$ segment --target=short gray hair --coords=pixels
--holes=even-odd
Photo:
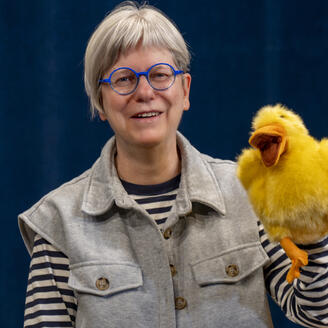
[[[85,54],[84,67],[84,77],[85,89],[90,101],[92,117],[96,116],[97,111],[102,113],[103,111],[100,86],[99,81],[103,76],[115,63],[120,55],[125,53],[127,50],[135,48],[139,43],[143,46],[154,46],[166,48],[171,52],[174,62],[178,69],[188,72],[190,63],[190,54],[186,43],[175,24],[162,12],[158,9],[152,6],[131,1],[125,1],[117,6],[104,19],[98,26],[92,35],[88,43]]]

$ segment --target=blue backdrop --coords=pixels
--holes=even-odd
[[[17,225],[17,214],[28,208],[46,193],[90,167],[99,154],[101,148],[112,133],[109,127],[98,119],[91,121],[88,109],[88,101],[83,89],[83,57],[88,38],[98,23],[119,1],[109,0],[52,1],[40,0],[27,1],[19,0],[0,0],[0,58],[1,66],[0,89],[0,166],[2,174],[1,203],[1,218],[2,234],[0,282],[0,327],[13,328],[22,327],[25,293],[29,262],[29,257],[21,239]],[[328,1],[262,0],[198,1],[182,0],[177,1],[155,0],[149,2],[161,9],[176,22],[190,46],[193,54],[192,64],[191,109],[184,114],[180,129],[200,151],[226,159],[234,159],[247,142],[251,119],[256,110],[265,104],[281,102],[296,110],[304,119],[312,135],[318,138],[327,137],[328,107],[327,90],[328,56]],[[298,327],[285,319],[277,307],[271,303],[275,327]]]

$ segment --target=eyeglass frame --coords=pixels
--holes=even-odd
[[[146,79],[149,85],[155,90],[160,91],[164,91],[170,88],[174,83],[177,75],[184,73],[184,71],[182,70],[175,70],[173,66],[167,63],[157,63],[153,65],[146,71],[136,72],[136,71],[129,67],[120,67],[111,72],[111,73],[107,79],[103,79],[99,80],[99,83],[107,83],[111,86],[112,90],[121,95],[128,95],[133,93],[137,88],[139,83],[140,77],[141,76],[145,76]],[[121,93],[114,89],[111,83],[111,78],[114,73],[118,70],[120,70],[121,69],[128,69],[132,71],[136,76],[137,78],[137,82],[133,90],[127,93]],[[174,78],[171,84],[167,87],[163,89],[160,89],[156,88],[150,83],[149,78],[149,73],[153,67],[157,66],[158,65],[166,65],[170,67],[174,73]]]

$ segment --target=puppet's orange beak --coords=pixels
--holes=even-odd
[[[285,129],[281,125],[277,124],[270,124],[256,130],[251,136],[249,140],[250,145],[260,150],[263,163],[268,167],[272,166],[277,164],[279,160],[281,155],[287,150],[287,138]]]

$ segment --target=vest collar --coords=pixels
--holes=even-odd
[[[225,207],[223,197],[220,188],[212,170],[209,166],[208,162],[203,159],[201,154],[192,146],[187,139],[177,132],[177,142],[181,155],[182,163],[181,180],[179,189],[176,200],[176,209],[178,215],[186,215],[192,211],[192,202],[198,202],[203,204],[222,214],[225,214]],[[82,207],[82,211],[90,215],[99,215],[103,214],[111,208],[114,203],[118,206],[124,208],[130,208],[135,206],[135,202],[130,198],[123,187],[117,174],[114,158],[116,152],[115,137],[112,137],[106,144],[103,149],[100,156],[91,169],[87,184],[84,193]]]

